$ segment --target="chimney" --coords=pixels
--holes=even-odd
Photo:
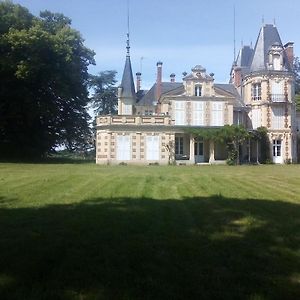
[[[141,88],[141,74],[142,73],[138,72],[136,74],[136,86],[137,92],[139,92]]]
[[[294,42],[289,42],[284,45],[285,52],[288,60],[288,62],[291,68],[293,68],[294,58],[294,46],[293,48]]]
[[[158,101],[161,95],[162,76],[162,62],[158,61],[160,62],[157,62],[157,73],[156,90],[156,98],[157,98],[156,100]]]
[[[177,76],[173,73],[171,74],[170,75],[170,82],[174,83],[175,81],[175,77]]]
[[[236,86],[234,87],[238,87],[241,86],[242,78],[241,68],[239,67],[234,67],[233,70],[233,84]]]

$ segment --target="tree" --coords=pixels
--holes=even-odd
[[[299,111],[300,111],[300,64],[299,57],[295,57],[293,66],[293,70],[295,79],[295,92],[296,110]]]
[[[260,155],[261,153],[260,162],[262,163],[266,163],[271,160],[270,153],[270,144],[268,136],[268,131],[266,127],[258,127],[257,129],[252,131],[250,135],[251,139],[256,141],[259,142],[260,146]]]
[[[59,145],[64,145],[70,149],[75,149],[81,146],[85,141],[90,132],[88,125],[89,116],[86,110],[86,106],[88,102],[88,66],[94,63],[94,52],[84,46],[82,37],[79,32],[71,28],[71,20],[61,14],[55,14],[48,11],[42,12],[39,17],[32,16],[26,8],[8,1],[0,2],[0,100],[0,156],[15,156],[32,157],[41,156],[49,152]]]
[[[91,99],[92,103],[95,113],[99,115],[116,114],[117,110],[117,89],[115,85],[117,81],[115,77],[117,72],[112,70],[103,71],[98,74],[100,75],[92,75],[90,78],[90,86],[93,91]]]

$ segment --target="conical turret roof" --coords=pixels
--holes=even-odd
[[[268,54],[271,47],[275,45],[281,47],[283,50],[283,46],[277,29],[275,25],[269,24],[265,24],[261,29],[254,49],[253,58],[251,64],[250,70],[251,72],[267,70],[268,58]],[[283,52],[284,57],[283,62],[284,60],[284,69],[289,70],[289,67],[285,53]]]
[[[130,56],[128,54],[126,57],[125,65],[124,69],[121,83],[122,91],[122,97],[131,98],[135,99],[136,98],[134,82],[131,64]]]

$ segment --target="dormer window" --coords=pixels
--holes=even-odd
[[[253,84],[252,85],[252,89],[251,94],[252,100],[258,101],[256,100],[261,100],[261,83],[255,83]]]
[[[276,70],[281,70],[281,68],[280,55],[276,54],[278,55],[273,55],[273,69]]]
[[[202,94],[202,86],[200,85],[196,85],[195,88],[195,96],[200,97]]]
[[[270,70],[281,71],[282,69],[282,55],[283,47],[279,43],[275,43],[270,47],[269,54],[269,68]]]

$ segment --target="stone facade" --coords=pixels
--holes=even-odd
[[[227,155],[225,145],[216,144],[212,141],[204,141],[187,132],[186,128],[219,128],[225,125],[243,125],[251,131],[261,127],[266,127],[270,145],[270,151],[269,155],[275,163],[295,162],[297,158],[297,128],[294,93],[294,79],[291,67],[293,56],[293,43],[289,43],[283,46],[276,27],[272,25],[264,25],[261,30],[254,49],[248,46],[243,47],[233,65],[229,84],[215,84],[213,74],[207,74],[205,68],[197,64],[192,70],[190,74],[185,74],[181,83],[175,82],[175,74],[170,74],[171,82],[162,82],[162,62],[157,62],[157,75],[156,82],[149,91],[141,90],[141,74],[137,72],[137,85],[138,89],[135,93],[129,53],[129,43],[127,47],[127,54],[122,82],[118,90],[118,116],[101,116],[97,118],[96,159],[97,164],[118,164],[123,163],[146,164],[167,164],[173,162],[180,164],[211,163],[225,162]],[[245,143],[242,157],[248,162],[258,160],[260,155],[258,146]]]

